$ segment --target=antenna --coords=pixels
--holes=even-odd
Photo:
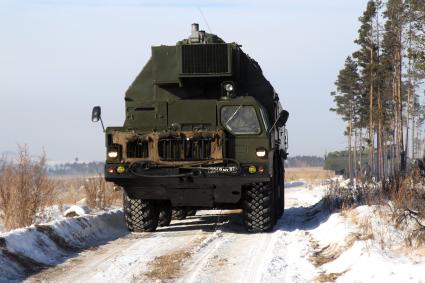
[[[197,7],[206,25],[208,29],[209,33],[212,33],[212,31],[204,14],[201,8],[199,7]]]

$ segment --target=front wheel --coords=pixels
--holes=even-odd
[[[129,231],[134,232],[151,232],[155,231],[158,225],[159,217],[159,212],[156,201],[152,200],[148,200],[135,198],[131,198],[125,191],[123,197],[123,203],[125,222],[127,227]]]
[[[274,214],[275,212],[274,207],[276,202],[271,184],[269,182],[265,183],[256,183],[249,186],[243,190],[243,214],[245,226],[248,232],[262,232],[269,231],[273,227],[275,220]]]

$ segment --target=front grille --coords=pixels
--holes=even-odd
[[[159,151],[159,155],[162,160],[173,161],[178,161],[185,160],[189,161],[198,160],[204,160],[211,159],[211,138],[196,138],[188,140],[184,138],[166,138],[159,141],[158,147]]]
[[[226,73],[230,72],[229,67],[228,52],[228,48],[227,44],[204,44],[200,45],[182,45],[182,74],[205,74],[222,73]]]
[[[130,158],[147,158],[149,154],[148,147],[148,143],[147,141],[135,140],[133,141],[129,141],[127,144],[127,157]]]

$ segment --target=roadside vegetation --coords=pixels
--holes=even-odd
[[[419,170],[411,170],[409,174],[390,179],[385,182],[383,187],[381,182],[376,182],[371,179],[357,179],[353,181],[343,183],[334,180],[330,184],[325,197],[325,201],[331,211],[343,211],[350,215],[350,212],[357,207],[364,205],[371,207],[374,211],[374,219],[362,219],[360,222],[356,215],[352,216],[352,220],[368,233],[373,232],[375,238],[379,238],[380,245],[384,248],[393,244],[390,242],[395,228],[404,240],[404,246],[411,248],[424,247],[425,241],[425,180],[420,174]]]
[[[122,196],[120,191],[115,189],[113,185],[104,181],[103,176],[99,175],[95,175],[90,177],[52,177],[48,175],[46,154],[44,153],[39,157],[35,158],[31,156],[26,146],[19,146],[18,149],[16,160],[8,160],[5,158],[0,158],[0,222],[7,230],[28,226],[36,222],[45,216],[51,208],[56,206],[61,212],[68,206],[78,203],[91,209],[104,209],[120,204]]]

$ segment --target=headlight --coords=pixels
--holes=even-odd
[[[118,151],[116,150],[109,150],[107,154],[109,158],[117,158],[118,156]]]
[[[227,83],[226,85],[225,83],[225,88],[226,92],[232,92],[234,88],[232,84],[231,83]]]
[[[256,156],[260,158],[262,158],[266,157],[267,151],[265,148],[257,148],[256,151]]]

